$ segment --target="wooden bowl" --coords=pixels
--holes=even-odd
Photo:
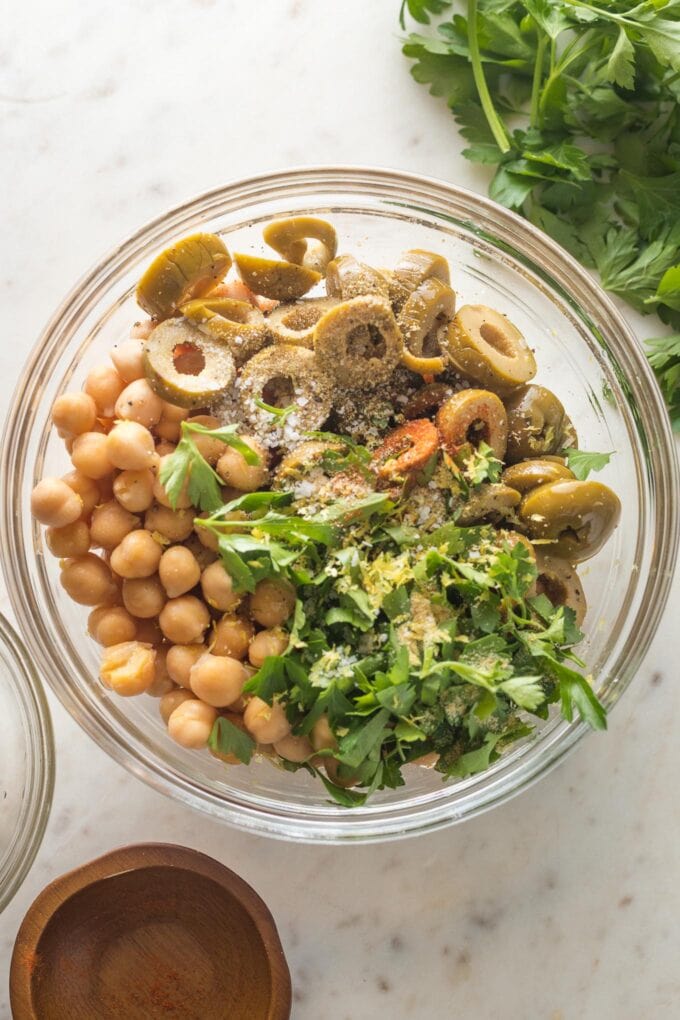
[[[291,1005],[290,975],[272,915],[255,891],[237,875],[208,856],[180,846],[161,844],[140,844],[118,849],[54,880],[33,902],[17,934],[10,970],[10,999],[15,1020],[214,1020],[289,1020]]]

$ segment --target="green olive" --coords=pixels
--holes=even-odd
[[[314,345],[317,359],[322,369],[341,386],[369,389],[388,379],[399,362],[403,351],[403,340],[388,300],[377,296],[367,295],[347,300],[328,311],[315,326]]]
[[[329,310],[337,305],[338,301],[333,298],[308,298],[292,303],[281,304],[270,313],[266,321],[269,329],[277,341],[314,349],[314,329],[320,318]]]
[[[521,494],[510,487],[499,483],[486,483],[473,490],[467,501],[461,504],[456,514],[456,523],[462,526],[469,526],[476,523],[486,522],[497,524],[508,518],[512,518],[516,507],[520,504]]]
[[[329,263],[326,270],[326,287],[328,296],[345,301],[359,296],[376,295],[389,298],[389,283],[380,271],[360,262],[350,255],[344,255],[336,258]]]
[[[603,483],[593,481],[565,480],[544,485],[530,491],[523,499],[518,515],[533,540],[548,540],[550,555],[576,562],[588,559],[599,551],[617,525],[620,516],[621,504],[615,493]]]
[[[447,335],[447,353],[455,368],[465,377],[481,386],[503,395],[529,381],[536,374],[536,363],[532,352],[519,330],[503,315],[484,305],[465,305],[456,313]]]
[[[553,462],[546,459],[532,459],[515,464],[505,469],[502,474],[502,481],[523,494],[538,486],[566,479],[573,479],[574,475],[564,463]]]
[[[275,250],[286,260],[324,274],[328,263],[335,258],[337,247],[337,235],[334,227],[325,220],[309,216],[297,216],[271,222],[263,230],[263,237],[266,243]],[[309,239],[317,242],[310,246]]]
[[[317,440],[307,440],[299,444],[282,458],[281,462],[276,470],[276,483],[277,487],[285,488],[303,479],[318,468],[323,456],[330,452],[342,452],[344,448],[343,443],[334,443]]]
[[[565,413],[562,428],[562,432],[558,447],[561,449],[578,449],[578,436],[577,431],[570,417]]]
[[[507,459],[510,464],[529,458],[538,457],[553,453],[562,448],[565,416],[563,406],[553,392],[541,386],[533,384],[525,386],[505,399],[505,403],[508,419],[508,440]]]
[[[314,352],[299,346],[278,344],[261,351],[248,361],[242,370],[239,379],[239,393],[241,405],[246,419],[255,427],[276,428],[271,413],[258,406],[256,400],[280,408],[296,405],[296,409],[288,416],[282,429],[281,446],[298,444],[302,433],[319,429],[324,423],[330,412],[332,404],[332,383],[320,368]]]
[[[178,307],[192,298],[205,294],[218,284],[227,273],[231,265],[231,258],[221,238],[213,234],[199,233],[182,239],[156,257],[143,274],[137,286],[136,295],[139,304],[153,319],[162,320],[174,314]]]
[[[444,370],[445,364],[442,348],[445,332],[455,312],[456,295],[451,288],[433,276],[425,280],[407,299],[398,318],[398,324],[404,340],[404,352],[401,359],[408,369],[424,376],[432,376],[440,374]]]
[[[231,352],[237,366],[241,366],[269,341],[269,332],[262,312],[247,302],[229,298],[204,298],[193,300],[181,306],[180,310],[187,319],[198,326],[201,331],[213,339],[224,343]]]
[[[587,611],[587,604],[581,581],[574,566],[566,560],[547,554],[539,549],[537,556],[537,565],[536,594],[543,594],[556,606],[566,605],[574,610],[577,624],[581,626]]]
[[[287,301],[302,297],[308,291],[322,278],[320,273],[297,264],[285,261],[272,260],[241,253],[234,255],[234,261],[242,281],[253,293],[276,300]]]
[[[149,384],[156,394],[173,405],[188,408],[205,406],[231,385],[235,378],[236,371],[233,357],[226,346],[206,336],[196,327],[182,319],[170,319],[157,326],[152,332],[145,344],[143,354],[144,371]]]
[[[436,421],[444,449],[454,457],[467,442],[476,448],[482,440],[490,446],[496,459],[503,460],[505,455],[507,432],[507,421],[505,408],[497,395],[489,391],[474,389],[467,389],[455,393],[442,404],[436,416]]]
[[[450,271],[448,262],[442,255],[417,248],[404,253],[395,267],[394,274],[399,283],[409,292],[413,291],[421,286],[426,280],[435,279],[446,285],[450,285]]]

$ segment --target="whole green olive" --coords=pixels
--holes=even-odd
[[[566,560],[550,555],[538,549],[537,562],[536,594],[544,594],[556,607],[563,605],[567,606],[574,610],[577,625],[581,626],[587,611],[587,604],[581,581],[574,566]]]
[[[502,474],[501,479],[504,483],[514,488],[523,494],[541,485],[566,479],[573,479],[574,475],[564,463],[560,463],[546,459],[537,458],[520,462],[505,469]]]
[[[602,483],[594,481],[565,480],[540,486],[530,491],[524,498],[519,509],[519,518],[533,540],[550,540],[549,551],[551,556],[562,558],[574,563],[590,558],[600,550],[618,523],[621,509],[620,500],[610,488]]]
[[[546,454],[551,454],[561,448],[565,417],[564,409],[558,398],[549,390],[544,387],[532,384],[522,387],[504,400],[508,418],[508,442],[506,458],[509,463],[513,464],[528,458],[540,457]]]

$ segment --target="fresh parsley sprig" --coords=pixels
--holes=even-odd
[[[236,424],[211,429],[201,424],[183,421],[181,425],[181,437],[174,452],[167,457],[159,473],[159,478],[166,491],[171,507],[175,510],[185,484],[192,505],[204,511],[213,511],[224,505],[220,490],[224,483],[212,466],[206,461],[191,435],[202,435],[221,441],[241,454],[249,465],[256,465],[260,463],[259,455],[238,436]]]
[[[488,186],[491,198],[525,215],[585,265],[598,271],[603,285],[643,313],[657,312],[670,334],[648,341],[648,355],[659,380],[675,428],[680,430],[680,7],[675,0],[611,0],[597,3],[569,0],[467,0],[463,13],[449,13],[447,4],[417,0],[400,6],[402,28],[407,10],[419,25],[429,25],[434,16],[445,16],[435,28],[410,34],[403,43],[403,52],[412,62],[412,77],[447,102],[467,143],[463,156],[495,170]]]
[[[581,450],[573,448],[569,448],[562,451],[562,455],[566,458],[567,465],[574,475],[579,480],[586,480],[591,471],[597,471],[601,470],[609,463],[613,453],[599,453]]]

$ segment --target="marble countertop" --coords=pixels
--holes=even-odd
[[[112,762],[86,737],[50,694],[59,761],[54,804],[45,840],[26,882],[0,920],[0,1018],[9,1017],[5,979],[17,926],[34,896],[51,878],[119,844],[145,840],[176,841],[208,852],[241,874],[267,901],[277,920],[294,979],[294,1020],[346,1020],[465,1017],[471,1020],[630,1020],[677,1017],[680,1009],[679,944],[680,743],[679,635],[670,609],[638,677],[612,717],[609,734],[588,738],[562,766],[519,798],[469,823],[426,837],[383,846],[322,848],[277,843],[231,830],[161,797]],[[356,162],[404,168],[485,191],[484,171],[465,162],[450,113],[411,80],[398,45],[397,0],[346,0],[342,5],[302,0],[152,0],[105,5],[36,0],[10,9],[0,43],[0,113],[3,122],[2,209],[0,417],[39,328],[73,282],[106,250],[142,223],[192,194],[242,175],[298,164]],[[670,598],[677,620],[680,586]],[[3,593],[0,608],[11,616]]]

